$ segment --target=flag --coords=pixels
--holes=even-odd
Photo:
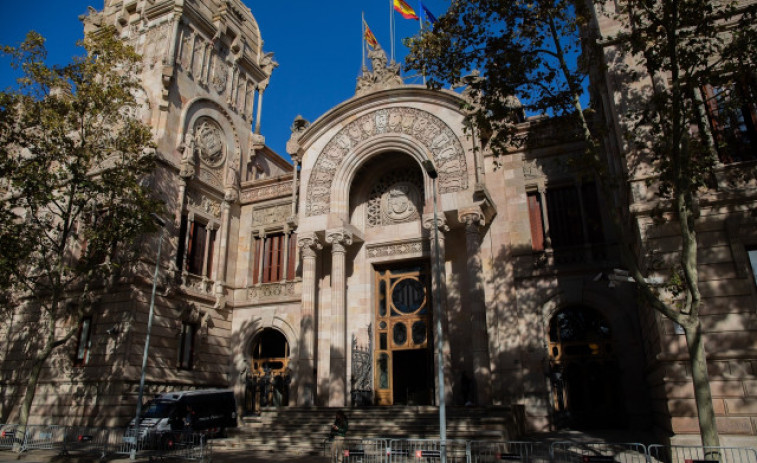
[[[419,20],[419,18],[413,9],[403,0],[393,0],[394,8],[399,13],[406,19],[412,19]]]
[[[436,22],[436,18],[425,5],[421,2],[419,2],[420,4],[421,14],[422,18],[432,24]]]
[[[374,35],[365,21],[366,20],[363,20],[364,30],[364,38],[366,42],[371,48],[375,49],[378,44],[377,40]]]

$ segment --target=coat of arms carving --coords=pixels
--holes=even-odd
[[[200,159],[206,164],[211,167],[218,167],[225,161],[224,143],[223,139],[224,137],[223,132],[218,124],[210,118],[205,117],[198,120],[195,130],[196,140],[195,146],[199,152]]]

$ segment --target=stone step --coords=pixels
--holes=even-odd
[[[229,439],[219,439],[213,444],[222,448],[245,448],[290,454],[313,455],[322,454],[325,440],[337,410],[333,408],[307,408],[285,407],[263,409],[259,416],[244,417],[237,429],[231,431]],[[402,438],[433,439],[439,436],[438,408],[434,407],[376,407],[344,409],[350,421],[348,438]],[[452,407],[447,409],[447,438],[466,440],[503,440],[516,438],[515,418],[508,407]]]

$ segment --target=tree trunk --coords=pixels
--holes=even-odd
[[[22,405],[20,412],[20,421],[18,429],[16,431],[16,440],[13,446],[13,450],[17,452],[21,452],[30,414],[30,410],[35,396],[37,386],[47,355],[43,356],[38,356],[34,358],[32,368],[28,380]]]
[[[699,421],[700,433],[703,447],[719,447],[720,443],[717,429],[710,385],[707,370],[706,355],[703,343],[701,324],[697,316],[696,322],[684,327],[692,372],[692,378]],[[709,460],[711,456],[717,457],[717,451],[711,452],[707,451],[704,457]]]

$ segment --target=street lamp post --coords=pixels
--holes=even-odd
[[[444,382],[443,359],[443,345],[441,283],[442,285],[439,237],[439,230],[437,210],[437,204],[436,181],[438,174],[432,161],[428,159],[422,162],[422,166],[432,180],[433,200],[433,216],[435,271],[436,283],[434,286],[434,313],[437,349],[437,365],[439,418],[440,440],[440,453],[441,463],[446,463],[446,407]]]
[[[155,268],[153,279],[153,284],[149,312],[147,330],[142,362],[140,382],[138,392],[138,399],[137,404],[133,438],[135,439],[130,451],[130,460],[136,460],[136,441],[138,438],[140,419],[142,408],[142,404],[146,370],[152,324],[154,316],[154,308],[162,245],[163,238],[165,230],[165,221],[153,212],[152,217],[161,228]]]

